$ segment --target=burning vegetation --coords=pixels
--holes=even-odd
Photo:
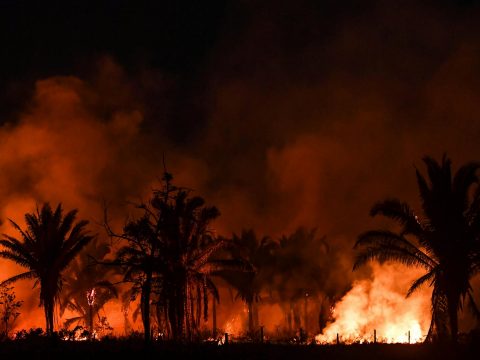
[[[159,68],[107,55],[96,55],[86,71],[50,72],[32,80],[27,95],[16,100],[17,108],[2,115],[0,133],[0,208],[1,244],[0,281],[6,281],[1,300],[2,337],[33,337],[41,326],[46,333],[62,332],[64,339],[93,339],[128,336],[145,338],[149,342],[164,340],[225,342],[229,340],[299,343],[441,342],[478,328],[478,303],[479,236],[477,163],[469,163],[454,173],[447,158],[418,164],[417,188],[411,162],[426,153],[438,155],[447,148],[460,163],[478,155],[479,48],[477,22],[473,30],[459,10],[457,20],[448,18],[442,10],[429,11],[430,5],[371,4],[347,13],[333,5],[320,9],[310,1],[298,1],[296,6],[276,1],[258,8],[248,1],[232,5],[217,42],[185,79]],[[457,37],[450,34],[453,27],[460,31]],[[395,195],[409,203],[390,198]]]
[[[331,321],[321,333],[314,338],[318,344],[328,344],[343,343],[347,344],[380,342],[385,343],[412,343],[423,342],[426,338],[430,322],[429,289],[416,296],[405,298],[405,291],[415,278],[417,271],[413,271],[403,266],[391,265],[373,265],[373,271],[372,280],[359,280],[354,282],[350,291],[331,308]]]
[[[21,280],[35,279],[34,287],[40,287],[40,306],[44,307],[47,336],[59,330],[64,340],[91,340],[122,333],[109,324],[124,314],[124,335],[131,335],[139,313],[145,341],[166,340],[194,342],[205,340],[225,344],[232,341],[283,341],[291,343],[343,344],[366,343],[413,343],[448,339],[458,342],[458,314],[466,300],[474,318],[478,316],[470,282],[480,267],[478,260],[480,246],[476,230],[480,225],[480,194],[476,172],[480,165],[472,163],[460,168],[452,178],[449,160],[445,156],[441,164],[427,157],[428,181],[417,171],[424,215],[420,218],[407,205],[396,200],[388,200],[373,206],[372,215],[382,214],[397,220],[402,226],[399,231],[377,230],[364,233],[358,236],[356,268],[370,260],[377,260],[384,265],[373,263],[371,275],[356,280],[349,286],[339,289],[328,275],[341,257],[340,252],[314,229],[299,228],[290,235],[276,239],[266,236],[259,239],[253,230],[245,230],[229,239],[220,235],[213,229],[213,222],[220,214],[216,207],[207,206],[203,198],[193,195],[191,190],[176,186],[171,175],[165,171],[159,189],[153,190],[149,200],[131,205],[132,212],[119,232],[113,228],[108,209],[104,208],[103,234],[92,235],[85,220],[76,221],[77,209],[64,213],[62,205],[52,208],[47,202],[34,212],[25,214],[25,226],[10,222],[20,237],[4,234],[0,256],[28,270],[4,280],[2,296],[4,335],[8,337],[21,305],[6,286]],[[118,302],[120,291],[123,311],[114,311],[112,305]],[[221,308],[224,302],[232,304],[230,309]],[[420,294],[413,293],[425,284]],[[129,309],[133,309],[133,317],[129,317]]]

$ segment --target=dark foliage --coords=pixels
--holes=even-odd
[[[40,305],[44,307],[45,313],[47,334],[52,335],[54,327],[54,310],[59,298],[63,283],[62,274],[77,255],[94,237],[87,232],[85,228],[89,221],[82,220],[75,224],[77,210],[73,210],[64,215],[61,203],[54,211],[47,202],[34,213],[25,214],[26,229],[22,230],[20,226],[10,220],[11,224],[21,234],[20,240],[6,234],[0,243],[4,250],[0,251],[0,256],[28,269],[29,270],[5,280],[2,284],[10,284],[19,280],[28,279],[36,280],[35,285],[40,284]]]
[[[422,206],[422,215],[418,217],[408,204],[396,199],[389,199],[374,205],[371,211],[372,216],[383,215],[396,221],[401,227],[400,231],[379,230],[369,231],[360,235],[355,246],[358,251],[355,268],[371,260],[400,262],[408,266],[419,266],[426,270],[426,274],[414,281],[407,295],[411,294],[426,283],[432,287],[432,320],[428,340],[434,335],[442,337],[448,329],[454,342],[458,339],[458,311],[462,310],[464,301],[467,300],[471,311],[478,319],[480,314],[474,301],[470,281],[480,270],[480,195],[479,180],[476,174],[480,166],[477,162],[463,165],[452,177],[450,160],[444,155],[441,164],[429,157],[423,158],[427,168],[428,180],[417,169],[416,174]]]

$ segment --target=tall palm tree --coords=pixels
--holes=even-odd
[[[423,267],[427,272],[411,284],[407,297],[424,284],[432,285],[432,320],[427,340],[435,334],[440,335],[446,328],[447,318],[452,341],[456,342],[458,334],[458,311],[462,309],[464,301],[468,299],[470,308],[478,318],[479,313],[473,298],[470,280],[480,269],[480,195],[479,180],[476,174],[480,167],[480,163],[469,163],[461,167],[452,177],[450,160],[444,155],[441,164],[427,156],[423,160],[427,168],[428,180],[417,169],[416,174],[423,213],[418,217],[408,204],[397,199],[391,199],[375,204],[371,210],[371,216],[381,215],[391,218],[401,225],[401,229],[397,232],[386,230],[369,231],[360,235],[354,247],[359,250],[354,267],[356,268],[370,260],[377,260],[381,262],[392,260],[411,266]]]
[[[198,332],[202,309],[204,320],[208,317],[208,300],[211,293],[218,302],[218,291],[211,277],[219,272],[228,268],[239,268],[238,263],[234,260],[214,258],[219,252],[230,244],[226,239],[216,236],[210,225],[220,214],[217,208],[206,206],[203,198],[196,196],[190,198],[188,190],[171,185],[172,176],[166,172],[163,179],[164,185],[161,190],[155,192],[150,204],[152,213],[156,214],[158,221],[160,248],[159,276],[162,280],[161,292],[160,296],[164,299],[172,334],[175,340],[190,339]]]
[[[255,327],[258,326],[258,310],[255,305],[260,299],[260,294],[266,287],[267,283],[271,281],[274,271],[275,251],[278,247],[278,243],[266,236],[260,239],[258,239],[253,229],[249,230],[242,230],[240,235],[233,234],[232,242],[230,251],[233,258],[243,261],[251,267],[251,271],[225,271],[218,274],[237,290],[237,298],[241,298],[248,306],[248,329],[250,334],[253,334]]]
[[[144,339],[148,344],[151,339],[151,321],[150,312],[152,292],[153,288],[160,280],[156,274],[158,273],[159,255],[158,224],[158,218],[145,207],[141,206],[146,212],[139,218],[128,221],[123,230],[123,234],[116,234],[109,226],[107,221],[104,222],[109,235],[124,240],[124,245],[116,252],[114,261],[100,262],[100,264],[118,266],[123,270],[123,282],[133,284],[129,290],[127,298],[130,302],[140,294],[140,304],[141,316],[144,329]]]
[[[105,222],[109,235],[125,240],[126,244],[117,251],[116,259],[107,264],[123,266],[125,270],[124,280],[134,284],[129,293],[133,296],[140,294],[140,302],[145,332],[146,340],[150,338],[150,306],[154,305],[161,308],[169,324],[169,329],[175,340],[192,339],[193,334],[198,333],[202,311],[205,321],[208,316],[208,295],[212,295],[218,302],[218,290],[210,277],[229,266],[238,265],[234,261],[227,259],[215,259],[215,255],[227,246],[228,241],[215,235],[208,225],[220,214],[216,207],[207,207],[202,197],[189,197],[189,191],[172,185],[172,175],[164,173],[162,190],[154,191],[153,196],[148,202],[137,206],[144,212],[140,218],[128,222],[122,234],[115,234]],[[152,302],[152,295],[159,300]]]
[[[16,223],[10,219],[11,224],[20,234],[20,239],[4,234],[4,239],[0,240],[0,244],[5,250],[0,251],[0,257],[11,260],[29,270],[5,280],[2,284],[9,284],[22,279],[36,279],[36,284],[40,283],[40,306],[44,307],[47,334],[52,335],[54,328],[54,309],[62,288],[62,273],[76,256],[94,237],[87,232],[85,228],[89,222],[84,220],[75,223],[77,213],[76,209],[69,212],[64,216],[61,204],[53,211],[49,203],[45,203],[39,211],[25,214],[26,229],[24,230]]]

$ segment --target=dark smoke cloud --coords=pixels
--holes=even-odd
[[[336,8],[320,9],[305,1],[296,5],[242,6],[243,21],[237,20],[235,32],[228,32],[217,52],[211,72],[211,120],[202,149],[209,169],[211,187],[224,198],[226,193],[238,201],[227,201],[233,208],[245,202],[252,223],[271,232],[287,231],[301,224],[315,225],[329,234],[355,235],[359,229],[369,225],[367,213],[372,202],[389,195],[397,195],[415,201],[414,165],[422,167],[421,159],[426,153],[438,157],[446,150],[457,165],[476,157],[478,126],[476,106],[479,88],[476,75],[479,52],[469,27],[461,24],[474,15],[451,14],[441,8],[407,2],[400,4],[381,2],[342,13]],[[231,219],[232,226],[241,226],[241,222]],[[224,211],[235,216],[239,211]]]
[[[452,11],[449,6],[422,5],[417,2],[377,2],[344,11],[334,6],[319,7],[305,0],[296,4],[243,5],[233,11],[232,29],[228,29],[213,62],[210,79],[212,97],[209,124],[203,149],[210,177],[207,191],[223,211],[222,223],[227,231],[250,225],[274,236],[292,231],[300,225],[315,227],[336,247],[344,250],[343,263],[332,271],[331,277],[341,286],[351,279],[351,248],[359,232],[387,223],[370,219],[368,212],[374,201],[397,195],[419,208],[414,171],[415,167],[422,169],[422,157],[428,154],[440,158],[445,151],[452,157],[455,166],[478,158],[480,128],[478,105],[480,87],[478,81],[480,51],[475,21],[479,16],[478,7]],[[321,258],[312,251],[312,260]]]
[[[23,215],[34,210],[36,206],[46,201],[54,203],[62,202],[67,210],[79,208],[79,217],[91,220],[91,232],[103,234],[97,225],[102,219],[102,201],[114,202],[118,205],[129,197],[141,197],[146,187],[155,177],[156,168],[149,159],[150,150],[141,132],[143,117],[142,109],[133,100],[129,83],[122,78],[122,70],[106,58],[100,65],[100,74],[94,86],[75,77],[58,77],[40,80],[36,83],[33,97],[16,123],[7,124],[0,128],[0,167],[4,175],[0,180],[0,216],[3,223],[1,231],[17,235],[8,224],[7,217],[23,225]],[[31,284],[23,283],[16,287],[17,295],[27,300],[22,311],[31,312],[38,304],[38,296],[31,296]],[[19,320],[27,326],[42,326],[41,312],[37,311]],[[16,273],[21,269],[2,259],[2,280]]]

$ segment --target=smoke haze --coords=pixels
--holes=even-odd
[[[343,11],[328,1],[323,7],[311,1],[287,2],[262,2],[242,1],[228,6],[217,40],[189,86],[167,72],[146,65],[127,71],[119,60],[107,54],[97,57],[92,71],[37,79],[20,112],[0,126],[0,214],[3,232],[11,233],[7,217],[21,223],[24,213],[45,201],[62,202],[66,209],[79,208],[79,217],[92,221],[92,231],[104,236],[100,226],[103,200],[112,205],[112,217],[121,223],[129,211],[126,202],[146,198],[163,172],[162,156],[166,156],[168,170],[174,174],[177,184],[190,188],[220,209],[222,215],[215,225],[219,233],[228,236],[246,227],[277,238],[302,226],[317,228],[317,235],[326,235],[329,245],[340,255],[336,265],[326,277],[340,289],[347,287],[359,275],[352,273],[353,243],[360,232],[386,223],[369,218],[368,213],[373,202],[392,196],[401,198],[418,207],[414,169],[422,167],[421,157],[428,154],[438,158],[446,151],[456,167],[468,161],[479,159],[480,49],[476,24],[480,16],[478,6],[452,11],[449,5],[435,6],[436,2],[393,2],[381,1],[354,2],[349,10]],[[18,288],[27,308],[36,306],[38,297],[32,298],[29,284]],[[19,271],[11,263],[1,260],[2,279]],[[312,260],[320,259],[319,251],[311,250]]]

